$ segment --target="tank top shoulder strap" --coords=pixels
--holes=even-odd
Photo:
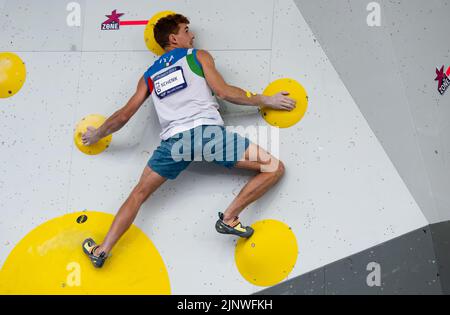
[[[188,49],[186,57],[187,62],[191,71],[200,77],[205,78],[204,73],[201,65],[197,58],[196,54],[198,50],[196,49],[191,48],[189,49]]]

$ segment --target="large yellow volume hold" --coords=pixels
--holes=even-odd
[[[107,233],[115,216],[106,213],[91,211],[84,211],[67,214],[50,220],[36,227],[18,242],[7,258],[0,273],[0,294],[62,294],[66,295],[79,294],[158,294],[167,295],[171,292],[168,272],[164,262],[153,242],[136,225],[131,225],[129,229],[114,247],[101,270],[94,267],[82,248],[82,242],[87,238],[93,238],[99,245]]]

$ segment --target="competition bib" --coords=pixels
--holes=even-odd
[[[184,75],[182,67],[176,66],[171,68],[166,71],[155,76],[154,80],[154,88],[157,96],[161,99],[187,87],[187,84]]]

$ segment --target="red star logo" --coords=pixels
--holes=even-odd
[[[113,10],[111,14],[112,15],[104,15],[109,18],[108,20],[104,22],[104,24],[108,24],[114,22],[120,23],[119,18],[125,13],[116,13],[117,10]]]
[[[439,71],[436,67],[436,72],[437,78],[436,76],[435,81],[439,81],[439,86],[441,86],[444,79],[445,79],[446,75],[444,72],[444,67],[443,65]]]

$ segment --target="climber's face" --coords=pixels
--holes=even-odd
[[[189,25],[185,23],[180,23],[179,26],[179,30],[178,34],[171,34],[169,38],[170,41],[173,47],[186,48],[193,48],[193,44],[195,36],[194,35],[189,29]]]

